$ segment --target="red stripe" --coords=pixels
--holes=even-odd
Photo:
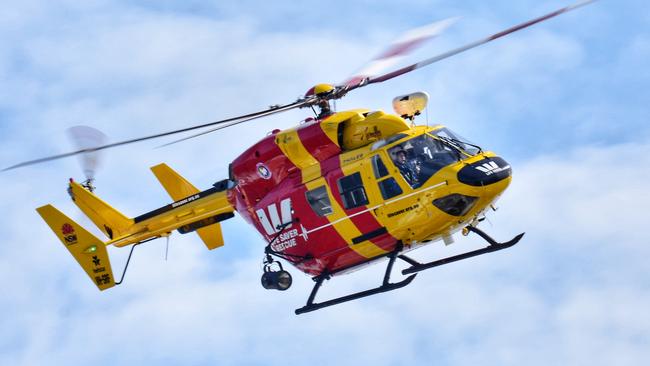
[[[310,154],[317,160],[321,162],[342,152],[338,145],[331,140],[322,129],[319,122],[314,122],[298,129],[297,132],[300,139],[303,145]]]
[[[493,35],[488,38],[491,41],[522,29],[556,16],[566,12],[568,8],[561,9],[546,15],[529,21],[502,31]]]
[[[387,50],[379,56],[374,59],[379,60],[397,56],[407,53],[417,47],[422,43],[427,40],[431,36],[425,36],[427,37],[422,37],[411,40],[397,44]]]
[[[344,207],[337,182],[340,178],[344,176],[341,168],[340,167],[340,161],[338,157],[330,159],[336,161],[330,163],[332,168],[327,178],[329,184],[334,198],[343,209]],[[354,225],[358,228],[361,233],[367,233],[383,227],[369,211],[350,218]],[[371,239],[370,240],[372,243],[387,251],[391,251],[398,240],[388,233]],[[344,209],[347,215],[353,215],[368,209],[367,205],[347,210]],[[365,186],[366,188],[369,182],[365,181]]]
[[[311,255],[315,259],[296,264],[297,268],[312,275],[321,274],[324,270],[333,271],[338,269],[352,266],[365,261],[367,259],[351,249],[346,241],[336,230],[333,226],[327,226],[308,235],[308,243],[304,242],[301,236],[296,237],[299,245],[287,249],[284,253],[300,256]],[[296,187],[293,183],[280,185],[273,198],[263,203],[277,202],[283,198],[291,197],[293,207],[296,213],[295,219],[299,219],[290,229],[296,229],[302,234],[301,224],[307,231],[311,229],[329,224],[329,220],[325,217],[318,216],[309,205],[306,199],[307,186],[301,184]],[[287,194],[288,189],[292,192]]]
[[[418,64],[412,64],[414,65],[407,66],[389,73],[376,77],[371,78],[368,83],[373,83],[382,82],[390,79],[404,74],[414,70],[417,69]]]

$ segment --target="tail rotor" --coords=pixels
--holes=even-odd
[[[68,136],[72,144],[79,150],[85,151],[79,155],[79,161],[86,179],[82,184],[86,188],[93,193],[95,188],[93,184],[96,172],[101,164],[101,151],[95,148],[105,145],[108,137],[102,132],[94,128],[87,126],[80,125],[71,127],[67,130]]]

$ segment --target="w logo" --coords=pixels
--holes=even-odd
[[[496,162],[492,161],[488,162],[474,168],[484,173],[489,176],[491,174],[500,172],[508,168],[510,166],[502,168],[498,166]]]
[[[290,228],[292,225],[291,201],[289,197],[280,202],[280,209],[281,219],[278,212],[276,204],[274,203],[268,206],[266,211],[268,211],[268,216],[264,209],[260,209],[256,210],[257,216],[266,233],[270,236],[276,234],[282,229],[284,225],[288,224],[285,228]]]

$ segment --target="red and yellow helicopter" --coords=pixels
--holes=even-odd
[[[522,238],[523,233],[506,242],[498,242],[476,227],[511,182],[511,167],[504,159],[469,142],[442,125],[416,126],[413,121],[427,105],[427,95],[421,92],[400,96],[392,100],[397,115],[363,109],[333,112],[330,103],[356,89],[388,80],[465,51],[592,2],[587,1],[569,6],[420,62],[386,73],[382,73],[400,57],[439,33],[454,21],[449,19],[409,32],[355,76],[340,85],[319,84],[309,90],[305,96],[292,103],[272,106],[265,110],[241,116],[125,141],[81,148],[73,152],[17,164],[5,170],[79,154],[89,154],[113,147],[200,129],[204,130],[183,140],[248,121],[298,108],[312,108],[316,116],[290,129],[274,131],[246,150],[230,164],[228,177],[205,190],[198,189],[164,163],[153,167],[152,171],[173,200],[170,204],[132,218],[126,216],[95,195],[91,177],[81,184],[70,179],[68,191],[73,201],[108,239],[104,242],[49,204],[39,207],[38,212],[101,291],[121,283],[135,246],[154,239],[168,237],[174,230],[182,234],[196,232],[210,250],[224,245],[220,222],[232,218],[236,212],[259,231],[266,241],[264,267],[261,282],[265,289],[287,290],[291,285],[292,277],[275,258],[281,258],[313,278],[315,285],[304,307],[295,310],[299,314],[406,286],[423,270],[513,246]],[[375,288],[322,302],[316,302],[317,291],[325,280],[386,258],[388,262],[381,285]],[[413,260],[406,252],[438,240],[450,243],[452,235],[460,231],[465,235],[473,231],[489,244],[480,249],[426,263]],[[132,246],[121,280],[116,282],[106,248],[109,244],[118,247]],[[397,283],[390,282],[392,267],[398,258],[410,266],[401,272],[408,277]]]

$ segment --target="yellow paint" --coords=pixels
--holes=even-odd
[[[300,139],[296,128],[283,131],[277,134],[275,141],[278,146],[284,154],[297,168],[301,170],[302,178],[302,182],[304,183],[317,177],[320,175],[320,164],[307,150]]]
[[[163,163],[150,168],[154,174],[173,200],[177,201],[194,194],[200,193],[197,188],[167,165]],[[224,245],[224,241],[220,223],[217,223],[197,229],[196,232],[209,250],[215,249]],[[204,212],[206,210],[197,210],[196,213]]]
[[[119,247],[137,243],[146,239],[164,236],[182,226],[190,224],[203,219],[234,211],[228,200],[226,191],[218,192],[196,199],[189,199],[187,203],[183,203],[172,209],[137,223],[106,204],[93,193],[89,192],[77,183],[71,182],[70,187],[75,197],[75,202],[93,221],[102,231],[106,231],[105,227],[108,223],[102,219],[109,216],[105,214],[98,216],[97,212],[108,212],[115,217],[122,218],[129,223],[129,227],[121,227],[118,232],[113,227],[113,237],[106,243]],[[95,208],[100,207],[103,211]]]
[[[364,119],[346,121],[343,132],[343,139],[342,148],[346,150],[352,150],[364,146],[393,135],[410,129],[409,125],[400,117],[393,115],[387,114],[381,111],[375,111],[367,115]]]
[[[443,127],[410,126],[399,117],[378,112],[368,114],[368,110],[354,110],[334,114],[323,121],[320,126],[331,141],[339,144],[339,126],[344,127],[342,142],[344,150],[339,156],[342,172],[346,176],[357,172],[361,174],[368,200],[368,211],[394,237],[408,246],[449,235],[474,222],[499,196],[510,185],[510,177],[487,186],[477,187],[464,184],[457,180],[457,172],[467,165],[485,158],[495,156],[493,152],[484,152],[475,156],[465,156],[463,160],[442,168],[416,189],[411,189],[388,156],[387,150],[401,142],[397,141],[382,146],[381,139],[400,132],[412,138]],[[166,165],[162,164],[151,169],[174,201],[188,199],[175,207],[136,223],[133,219],[125,216],[79,184],[71,181],[69,188],[75,203],[110,240],[104,243],[50,205],[37,208],[39,213],[94,282],[102,290],[114,286],[106,245],[125,246],[153,238],[165,237],[182,226],[221,214],[235,212],[224,191],[199,197],[197,188]],[[321,165],[307,150],[298,136],[297,127],[277,133],[276,143],[289,160],[301,171],[302,181],[309,190],[325,185],[334,212],[326,217],[336,231],[348,244],[351,249],[365,258],[373,258],[387,253],[370,241],[352,245],[352,239],[363,234],[332,195],[332,190],[321,175]],[[373,172],[371,158],[379,153],[390,174],[402,189],[403,193],[388,200],[383,200]],[[448,215],[431,204],[433,200],[456,193],[477,198],[475,205],[462,217]],[[223,245],[221,229],[217,223],[197,230],[209,249]],[[65,234],[61,227],[67,223],[74,227],[74,237]],[[97,273],[109,275],[105,281],[97,282]],[[98,272],[96,260],[102,264],[103,270]]]
[[[348,121],[354,121],[361,120],[365,118],[363,114],[370,111],[366,109],[356,109],[352,110],[335,113],[324,120],[320,124],[322,129],[331,141],[335,143],[337,146],[342,147],[339,145],[338,134],[339,124]]]
[[[362,234],[353,222],[347,216],[347,215],[343,209],[334,198],[331,191],[324,178],[321,178],[306,184],[308,191],[325,185],[332,207],[333,213],[326,216],[326,217],[340,236],[346,241],[351,249],[360,255],[366,258],[372,258],[387,253],[385,251],[370,241],[366,241],[356,244],[352,244],[352,239],[361,235]]]
[[[319,84],[318,84],[313,87],[313,93],[318,96],[326,94],[334,90],[334,86],[330,84],[323,83]]]
[[[101,291],[115,286],[112,270],[106,247],[104,243],[68,217],[51,205],[46,205],[36,209],[39,214],[52,230],[90,278],[97,286]]]
[[[70,182],[69,187],[74,202],[95,225],[108,237],[112,238],[124,235],[133,224],[133,220],[128,218],[114,208],[86,189],[78,183],[74,182]]]

